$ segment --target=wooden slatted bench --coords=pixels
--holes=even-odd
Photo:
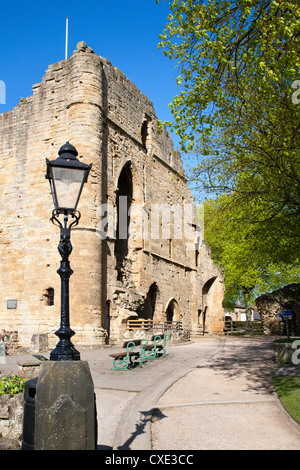
[[[109,355],[114,358],[112,370],[127,370],[131,369],[138,364],[143,364],[144,360],[141,355],[141,351],[134,348],[141,345],[141,340],[130,340],[124,342],[122,347],[127,350],[114,354]]]

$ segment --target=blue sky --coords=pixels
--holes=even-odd
[[[172,119],[168,105],[179,90],[175,82],[176,72],[175,63],[166,58],[161,49],[157,48],[159,36],[163,31],[169,12],[169,1],[160,0],[158,6],[155,0],[120,0],[106,1],[102,0],[70,1],[17,1],[11,2],[1,2],[0,57],[0,80],[4,81],[6,86],[6,104],[0,104],[0,113],[10,110],[17,105],[21,97],[26,97],[32,95],[32,85],[41,81],[48,65],[64,59],[65,53],[65,37],[66,17],[69,17],[69,27],[68,56],[71,56],[78,42],[83,40],[99,55],[108,59],[117,67],[145,94],[151,99],[159,119],[164,120]],[[177,144],[175,136],[172,140]]]

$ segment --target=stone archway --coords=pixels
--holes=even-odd
[[[133,195],[133,185],[132,178],[131,163],[129,162],[125,164],[120,174],[118,181],[116,204],[117,212],[117,226],[115,248],[115,255],[119,264],[121,264],[124,259],[128,254],[128,235],[130,220],[130,209],[132,201]]]
[[[108,299],[105,304],[104,319],[104,329],[106,330],[107,334],[107,340],[109,340],[110,336],[110,323],[111,307],[111,303]]]
[[[300,333],[300,284],[291,284],[275,291],[259,296],[256,300],[256,305],[262,320],[263,330],[264,334],[276,334],[279,332],[280,324],[280,316],[283,309],[288,309],[292,311],[292,320],[290,321],[290,325],[294,334],[299,335]]]
[[[139,251],[142,245],[141,236],[144,219],[148,217],[143,208],[143,198],[141,182],[135,165],[129,160],[123,166],[121,170],[117,181],[116,200],[116,236],[114,253],[116,258],[117,281],[128,282],[128,269],[133,260],[136,264],[137,259],[140,255]]]
[[[288,322],[288,326],[289,334],[292,335],[296,335],[300,334],[300,306],[297,302],[291,301],[288,302],[284,304],[283,303],[282,309],[285,310],[289,310],[291,313],[291,318]],[[287,335],[287,330],[286,321],[284,321],[283,324],[283,333]]]
[[[202,297],[203,311],[206,305],[207,307],[208,301],[208,295],[213,284],[217,278],[217,276],[215,276],[206,281],[202,288]]]
[[[178,303],[176,300],[177,299],[172,298],[168,303],[166,310],[166,318],[168,322],[171,321],[180,321],[180,311]]]
[[[148,319],[152,320],[154,316],[156,307],[157,299],[159,292],[158,286],[157,285],[155,281],[150,287],[147,294],[144,302],[143,309],[140,315],[143,319]]]
[[[213,283],[214,285],[216,278],[217,280],[217,276],[215,276],[206,281],[202,288],[202,310],[204,311],[208,309],[209,309],[210,304],[210,300],[211,294],[213,290]]]

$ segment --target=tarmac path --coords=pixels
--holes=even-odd
[[[172,386],[158,401],[157,406],[161,418],[155,421],[152,426],[152,449],[219,450],[300,450],[300,427],[282,407],[272,383],[272,378],[275,373],[290,373],[294,368],[277,368],[273,362],[273,353],[272,340],[263,338],[226,338],[223,351],[204,363],[200,364]],[[298,367],[295,374],[300,375],[300,368]]]
[[[273,338],[263,337],[242,338],[228,337],[204,337],[187,343],[166,345],[168,356],[145,364],[129,371],[111,370],[113,359],[108,355],[120,350],[119,347],[105,347],[81,351],[81,360],[88,361],[94,384],[97,408],[98,436],[98,450],[242,450],[300,450],[300,427],[287,413],[282,406],[272,385],[272,378],[275,373],[300,375],[300,367],[292,368],[278,368],[273,361]],[[18,372],[18,362],[34,358],[30,354],[15,356],[6,356],[0,367],[2,373]]]
[[[252,338],[206,337],[189,343],[167,346],[168,356],[148,363],[131,371],[118,371],[108,370],[106,359],[100,378],[98,359],[96,370],[92,361],[89,361],[97,395],[99,449],[132,450],[212,450],[242,449],[285,450],[300,450],[300,427],[284,410],[273,387],[272,378],[277,369],[273,361],[273,338]],[[300,368],[295,372],[300,375]]]

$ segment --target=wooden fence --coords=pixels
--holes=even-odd
[[[245,321],[225,321],[224,333],[226,334],[241,335],[246,334],[255,335],[259,335],[263,334],[262,323],[261,321],[253,321],[249,322],[251,327],[247,329],[247,322]]]
[[[182,322],[178,321],[153,322],[153,320],[139,319],[133,319],[127,320],[126,327],[126,331],[138,330],[139,329],[145,330],[149,332],[162,331],[169,331],[174,332],[174,331],[178,332],[182,331]]]

